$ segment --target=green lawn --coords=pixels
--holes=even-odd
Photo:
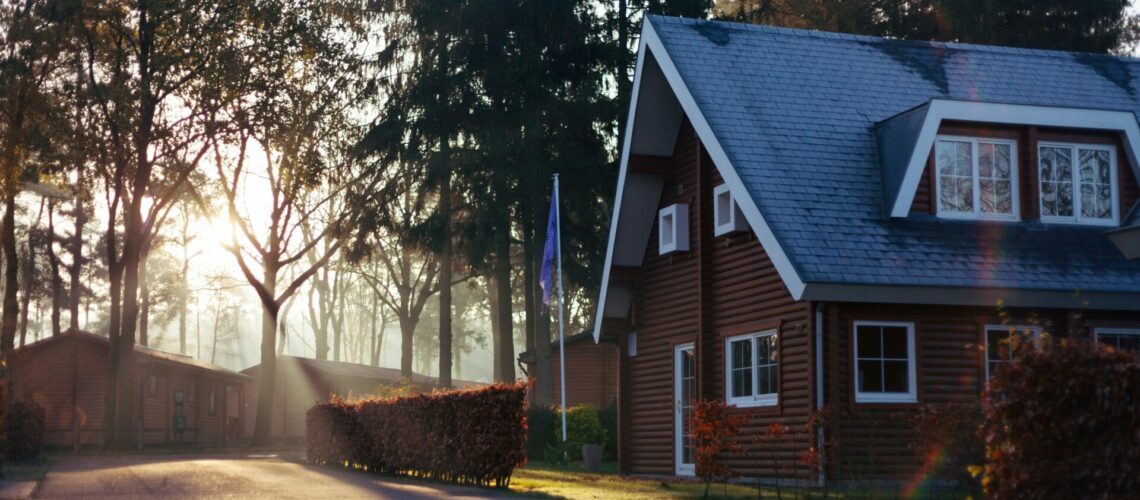
[[[640,499],[685,498],[701,498],[704,491],[704,484],[694,480],[624,478],[616,475],[616,464],[608,463],[603,465],[603,471],[599,473],[585,472],[580,466],[571,465],[564,468],[540,462],[532,462],[515,472],[511,481],[510,491],[528,496],[582,499],[605,498]],[[733,499],[758,498],[755,487],[735,484],[714,483],[710,490],[710,498]],[[774,489],[765,489],[765,497],[776,498]],[[785,492],[785,498],[791,499],[795,497]]]

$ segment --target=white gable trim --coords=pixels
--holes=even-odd
[[[990,123],[1115,131],[1125,133],[1125,151],[1136,174],[1140,177],[1140,167],[1137,162],[1140,145],[1140,127],[1133,112],[1041,106],[933,99],[907,166],[900,190],[890,211],[891,217],[902,218],[908,215],[926,163],[940,125],[945,120],[955,120]]]
[[[647,51],[652,53],[656,62],[664,74],[669,85],[717,169],[731,190],[732,195],[794,299],[799,300],[803,293],[804,284],[737,173],[665,49],[650,20],[646,18],[642,30],[630,107],[621,156],[617,193],[614,208],[593,334],[596,343],[600,338],[613,262],[614,246],[617,233],[617,223],[622,203],[622,195],[627,179],[628,164],[638,102],[638,95]]]

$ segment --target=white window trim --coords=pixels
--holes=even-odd
[[[688,205],[677,203],[665,207],[659,210],[658,217],[659,254],[663,255],[674,252],[684,252],[689,250],[689,214]],[[671,218],[672,222],[671,231],[666,231],[665,222],[667,218]],[[667,232],[671,238],[666,240]]]
[[[1037,172],[1038,209],[1042,222],[1049,223],[1074,224],[1097,226],[1118,226],[1120,217],[1119,202],[1118,164],[1116,147],[1110,145],[1044,141],[1039,141],[1037,147],[1037,164],[1033,166]],[[1067,148],[1072,149],[1071,164],[1073,187],[1073,217],[1051,216],[1045,216],[1043,208],[1044,199],[1040,194],[1041,190],[1040,165],[1040,155],[1042,147]],[[1086,149],[1106,151],[1109,153],[1110,167],[1110,187],[1112,198],[1112,219],[1108,220],[1095,218],[1087,219],[1080,217],[1081,202],[1078,149]]]
[[[984,326],[984,369],[985,381],[988,382],[991,376],[990,371],[989,347],[990,349],[989,334],[992,331],[999,331],[1008,332],[1012,330],[1016,331],[1021,330],[1030,332],[1034,349],[1041,350],[1041,340],[1042,328],[1038,326],[1028,325],[1012,325],[988,324]],[[1012,350],[1010,353],[1011,358],[1009,362],[1012,362]]]
[[[852,342],[852,370],[851,385],[854,389],[856,403],[917,403],[917,364],[915,342],[915,324],[911,322],[869,321],[854,321],[851,334]],[[908,352],[908,393],[885,393],[871,392],[865,393],[859,390],[857,381],[858,371],[858,330],[860,326],[881,327],[903,327],[907,328]]]
[[[1094,340],[1099,343],[1101,334],[1116,335],[1124,335],[1140,337],[1140,328],[1123,328],[1112,327],[1108,328],[1094,328]]]
[[[725,355],[725,392],[726,404],[735,405],[740,408],[776,406],[779,402],[780,370],[779,358],[776,359],[777,375],[777,392],[772,394],[758,394],[759,388],[758,339],[771,336],[775,338],[777,353],[779,352],[779,336],[777,330],[773,329],[759,332],[738,335],[726,338],[724,343]],[[733,387],[731,347],[734,342],[747,339],[751,341],[752,347],[752,380],[753,394],[749,396],[732,397]]]
[[[742,212],[735,199],[728,184],[720,184],[713,189],[713,208],[714,236],[718,237],[736,232],[748,230],[748,227]],[[721,212],[720,200],[722,196],[728,196],[728,208],[727,219],[723,224],[721,221],[722,217],[726,215]]]
[[[934,177],[934,192],[937,217],[948,219],[975,220],[1020,221],[1020,202],[1018,149],[1016,140],[996,138],[948,135],[937,135],[932,152],[934,161],[932,165]],[[943,140],[958,142],[967,142],[971,144],[971,156],[973,189],[972,212],[946,212],[941,209],[941,183],[939,177],[937,161],[937,144]],[[982,213],[980,209],[980,190],[979,143],[1002,144],[1010,146],[1011,178],[1011,214],[990,214]]]

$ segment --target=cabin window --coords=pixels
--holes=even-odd
[[[727,403],[742,407],[775,405],[778,400],[778,337],[775,331],[736,336],[727,339],[725,344]]]
[[[211,388],[208,395],[208,411],[210,415],[214,415],[216,412],[216,391],[212,388]]]
[[[638,336],[636,331],[629,333],[627,339],[627,353],[628,357],[637,357],[637,338]]]
[[[1096,225],[1114,225],[1118,222],[1116,179],[1116,151],[1112,146],[1079,144],[1041,143],[1038,148],[1038,165],[1041,219],[1045,222],[1072,223]]]
[[[187,402],[192,403],[196,402],[196,382],[193,378],[188,381],[187,400]]]
[[[987,325],[985,329],[986,355],[985,377],[987,381],[1001,364],[1012,363],[1017,355],[1023,353],[1027,349],[1039,348],[1041,327],[1030,326]]]
[[[747,228],[743,215],[735,201],[727,184],[722,184],[715,187],[713,192],[714,220],[714,236],[720,236],[748,229]]]
[[[1140,329],[1099,328],[1095,330],[1096,340],[1101,343],[1118,349],[1123,351],[1136,352],[1140,352]]]
[[[854,333],[856,403],[917,403],[916,361],[915,352],[914,324],[898,322],[855,322]]]
[[[149,375],[147,379],[146,388],[146,392],[148,396],[155,397],[157,396],[157,377],[154,375]]]
[[[688,205],[682,204],[673,204],[659,210],[658,224],[659,240],[659,250],[662,255],[674,252],[684,252],[689,250],[688,211]]]
[[[938,216],[950,218],[1015,220],[1019,218],[1018,204],[1016,142],[1004,140],[943,136],[937,140],[935,155],[936,186],[938,203]]]

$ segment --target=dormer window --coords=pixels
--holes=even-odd
[[[1016,142],[1007,140],[951,136],[940,136],[937,141],[935,155],[937,208],[939,216],[947,218],[1014,220],[1019,218],[1018,204]]]
[[[714,236],[720,236],[746,230],[747,226],[742,213],[735,201],[727,184],[722,184],[715,187],[713,191],[714,199]]]
[[[658,219],[659,253],[663,255],[674,252],[683,252],[689,250],[688,211],[688,204],[673,204],[660,209]]]
[[[1051,143],[1041,142],[1038,148],[1038,167],[1041,219],[1045,222],[1086,224],[1093,225],[1115,225],[1118,221],[1117,205],[1116,152],[1114,147],[1102,145]]]

